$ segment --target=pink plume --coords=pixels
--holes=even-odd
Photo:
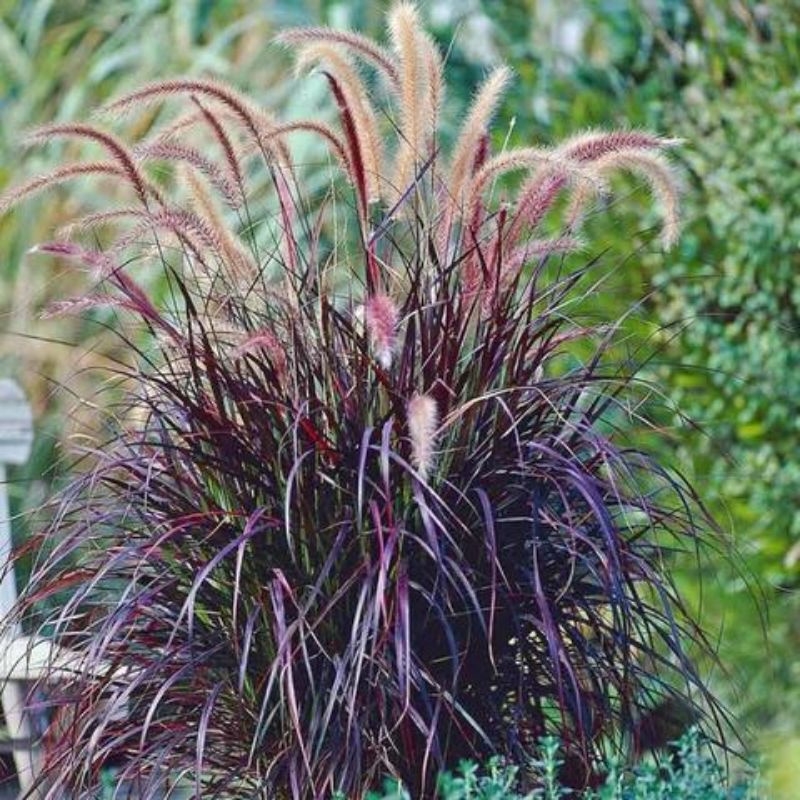
[[[379,362],[387,370],[391,363],[396,344],[396,333],[399,320],[399,313],[394,301],[386,294],[375,294],[368,299],[365,305],[365,321],[368,334]]]
[[[661,137],[645,131],[631,130],[605,132],[601,131],[592,132],[575,137],[563,145],[560,149],[564,151],[568,158],[580,161],[593,161],[610,153],[625,149],[635,149],[658,150],[676,145],[680,140]]]
[[[104,294],[94,294],[96,295],[79,296],[50,303],[41,314],[41,319],[47,319],[71,315],[78,315],[86,311],[96,308],[109,308],[118,307],[136,310],[121,297]]]

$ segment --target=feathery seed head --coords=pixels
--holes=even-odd
[[[382,367],[387,370],[390,366],[396,346],[397,330],[399,319],[399,313],[397,307],[391,298],[385,294],[375,294],[368,298],[364,306],[364,313],[366,328],[377,358]]]
[[[439,423],[439,412],[436,400],[430,394],[415,394],[408,403],[407,418],[408,429],[411,442],[412,462],[424,481],[430,474],[433,465],[436,443],[436,435]]]
[[[494,69],[477,92],[472,105],[455,146],[449,178],[452,201],[457,208],[462,208],[465,199],[463,194],[475,160],[475,154],[482,138],[486,133],[492,118],[512,77],[512,71],[504,64]]]
[[[322,64],[338,82],[348,111],[352,116],[355,136],[354,146],[358,147],[359,155],[363,161],[369,201],[374,202],[380,199],[381,194],[380,177],[383,161],[382,143],[375,111],[367,91],[360,77],[342,47],[324,42],[309,43],[299,50],[297,65],[299,69],[317,63]],[[351,153],[351,160],[355,154]]]
[[[45,308],[41,315],[45,319],[69,315],[77,315],[98,308],[123,308],[128,307],[122,298],[112,295],[94,294],[96,295],[80,296],[52,302]]]
[[[421,27],[417,9],[413,3],[401,2],[392,7],[388,19],[390,37],[401,65],[401,82],[399,138],[395,172],[391,183],[395,198],[401,197],[407,190],[414,178],[416,165],[424,161],[426,140],[424,135],[425,127],[426,105],[430,106],[430,90],[429,81],[432,76],[429,67],[430,52]]]
[[[231,355],[234,360],[240,359],[251,353],[263,351],[273,366],[278,376],[282,378],[285,374],[287,369],[287,358],[286,349],[272,330],[268,329],[262,329],[244,338],[233,350]]]

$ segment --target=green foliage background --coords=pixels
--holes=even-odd
[[[676,252],[664,256],[628,216],[642,195],[634,183],[615,211],[621,225],[597,229],[592,238],[608,248],[612,290],[595,313],[608,318],[642,301],[629,324],[632,344],[655,350],[647,370],[668,397],[659,414],[672,443],[666,456],[695,480],[744,562],[734,566],[723,553],[706,561],[700,571],[683,566],[680,579],[719,642],[726,673],[710,672],[710,680],[740,713],[755,751],[767,754],[774,797],[796,797],[800,769],[800,351],[800,0],[570,0],[429,0],[422,4],[436,37],[449,51],[449,104],[456,115],[491,62],[500,58],[514,65],[518,79],[502,111],[495,144],[549,142],[588,126],[643,125],[687,140],[677,153],[685,189],[685,233]],[[249,89],[265,104],[295,112],[310,96],[293,94],[286,56],[268,44],[271,33],[282,25],[316,21],[380,33],[383,0],[219,0],[0,0],[0,186],[45,169],[64,154],[56,148],[23,158],[18,139],[25,127],[51,120],[80,119],[105,98],[144,80],[178,73],[219,75]],[[97,381],[87,369],[115,356],[96,331],[77,321],[41,324],[36,315],[48,298],[64,291],[64,278],[24,258],[27,247],[50,234],[69,214],[70,193],[57,193],[34,202],[0,222],[0,373],[17,376],[32,396],[40,428],[33,460],[15,475],[13,498],[18,512],[37,505],[59,474],[61,443],[73,427],[65,421],[73,413],[79,426],[98,419],[96,410],[53,388],[65,382],[80,396],[92,393]],[[79,201],[91,205],[90,185],[78,185]],[[689,426],[672,403],[699,425]]]

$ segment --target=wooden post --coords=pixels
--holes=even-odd
[[[4,620],[16,603],[17,591],[11,556],[13,550],[7,489],[6,466],[23,464],[29,456],[33,437],[32,413],[20,388],[12,380],[0,379],[0,621]],[[14,744],[13,755],[22,797],[29,792],[37,774],[41,756],[33,739],[34,732],[29,718],[25,711],[26,689],[24,684],[0,674],[0,699],[7,728]],[[18,626],[4,626],[6,637],[0,640],[0,647],[7,649],[21,633]]]

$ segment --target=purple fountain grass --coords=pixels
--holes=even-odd
[[[600,284],[601,263],[562,260],[583,246],[579,236],[584,210],[619,168],[644,176],[663,208],[666,240],[675,240],[678,195],[663,151],[674,143],[643,131],[589,132],[558,147],[491,152],[490,123],[511,74],[498,68],[478,92],[450,160],[441,153],[436,130],[444,90],[442,59],[411,4],[401,3],[392,12],[388,48],[353,33],[316,28],[286,31],[279,39],[322,68],[339,114],[339,129],[315,119],[281,123],[230,86],[199,78],[165,80],[111,103],[114,117],[158,102],[161,126],[131,147],[92,124],[51,126],[40,137],[70,136],[104,148],[113,160],[66,167],[6,194],[2,210],[42,187],[89,173],[116,176],[128,204],[87,215],[70,229],[77,241],[45,243],[38,251],[77,263],[89,276],[86,292],[51,309],[55,314],[107,306],[153,333],[118,369],[131,390],[110,439],[87,450],[87,468],[56,503],[55,521],[37,542],[49,543],[18,606],[83,660],[73,681],[46,688],[53,715],[41,788],[49,798],[94,796],[105,766],[147,798],[187,779],[196,797],[317,799],[336,791],[358,799],[386,773],[401,778],[418,797],[431,797],[437,772],[464,757],[502,756],[524,768],[540,735],[555,732],[564,742],[564,779],[577,788],[593,782],[609,748],[638,752],[638,723],[657,703],[677,698],[714,730],[725,716],[692,666],[691,648],[707,646],[668,575],[669,553],[699,547],[709,523],[691,487],[626,441],[620,422],[646,391],[612,356],[613,330],[580,322],[580,305]],[[315,134],[334,156],[326,197],[311,197],[290,149],[295,131]],[[139,276],[151,264],[162,271],[166,291],[148,295]],[[181,168],[159,182],[147,172],[153,158]],[[372,91],[359,71],[377,69],[389,92]],[[511,169],[526,173],[517,193],[503,183]],[[42,613],[39,603],[55,594],[65,597],[57,611]],[[555,217],[561,195],[569,200],[561,226]]]
[[[148,201],[147,183],[135,162],[129,150],[113,135],[90,125],[77,123],[48,125],[30,132],[27,137],[30,143],[50,141],[59,138],[88,139],[99,143],[119,166],[124,176],[129,180],[142,204],[146,206]]]

